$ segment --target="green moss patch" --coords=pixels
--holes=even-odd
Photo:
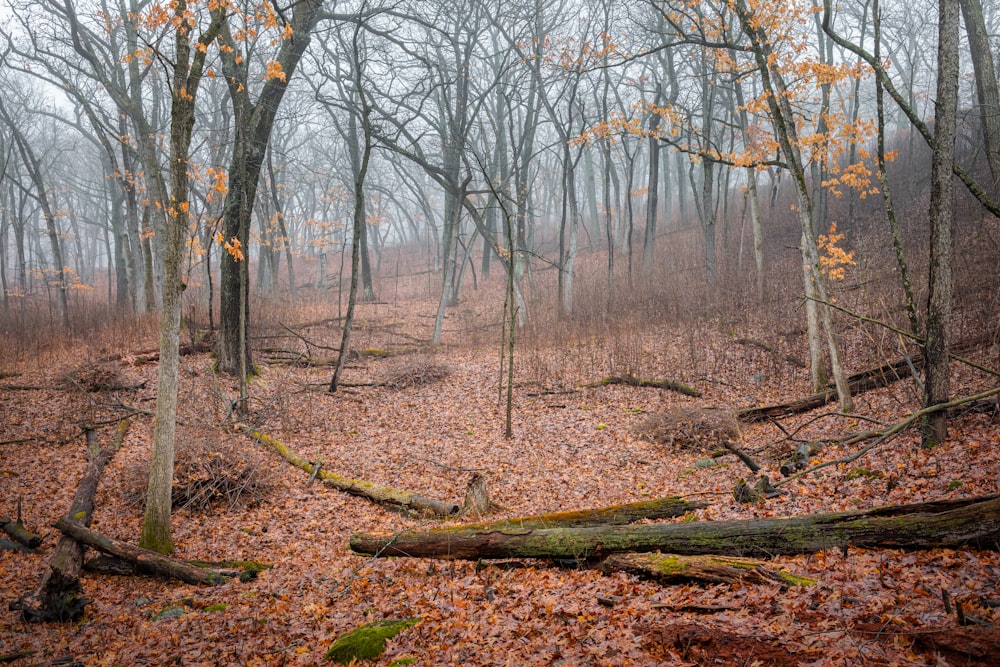
[[[377,657],[384,651],[386,640],[396,636],[401,631],[416,624],[422,620],[420,617],[400,620],[386,620],[379,622],[365,625],[338,637],[327,651],[324,657],[328,660],[333,660],[341,664],[348,664],[357,659],[365,659]]]

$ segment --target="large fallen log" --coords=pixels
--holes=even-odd
[[[83,563],[83,546],[74,539],[63,536],[58,543],[39,584],[33,592],[10,604],[9,609],[21,611],[22,618],[29,622],[54,620],[59,621],[73,620],[81,615],[87,602],[84,596],[79,576]],[[89,526],[94,508],[94,498],[103,469],[120,446],[129,425],[128,419],[119,423],[109,447],[100,447],[92,430],[86,431],[90,462],[78,486],[66,520],[80,526]]]
[[[736,412],[737,419],[746,423],[752,423],[807,412],[837,400],[838,395],[835,388],[828,388],[811,395],[785,403],[743,409]],[[923,358],[919,354],[908,361],[904,359],[855,374],[848,378],[848,384],[852,395],[862,393],[890,385],[908,376],[910,363],[919,371],[923,366]]]
[[[370,555],[426,557],[451,559],[530,558],[580,559],[604,557],[613,553],[659,551],[684,555],[708,554],[757,557],[808,553],[837,548],[846,550],[849,545],[865,548],[929,549],[938,547],[1000,549],[1000,496],[983,499],[884,507],[866,511],[832,513],[777,519],[642,524],[638,525],[555,528],[505,528],[492,530],[406,531],[395,533],[354,533],[349,544],[356,553]]]
[[[215,585],[224,583],[229,579],[210,569],[203,568],[105,536],[66,519],[62,517],[53,525],[66,536],[81,544],[91,547],[109,555],[120,558],[134,565],[140,572],[178,579],[186,583]]]
[[[234,428],[249,435],[258,441],[269,446],[279,453],[286,461],[320,479],[328,486],[350,494],[366,498],[380,504],[431,515],[444,516],[456,514],[459,510],[459,505],[427,498],[410,492],[362,480],[350,479],[322,469],[314,463],[300,457],[285,444],[267,434],[243,424],[236,424]]]

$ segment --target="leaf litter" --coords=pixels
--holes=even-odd
[[[31,651],[19,664],[48,664],[67,655],[87,665],[316,665],[335,637],[362,625],[390,618],[424,619],[390,641],[377,666],[412,658],[420,665],[617,665],[776,664],[803,665],[992,664],[995,648],[1000,559],[996,552],[849,550],[775,558],[775,565],[820,580],[815,586],[785,590],[760,584],[662,586],[627,576],[541,562],[481,563],[402,559],[375,560],[353,555],[347,548],[349,533],[439,526],[439,521],[406,517],[325,487],[226,426],[225,398],[237,394],[233,381],[211,373],[212,360],[205,354],[183,357],[178,434],[204,460],[250,449],[268,476],[249,502],[180,503],[173,522],[177,557],[202,560],[258,560],[272,565],[254,581],[208,589],[149,578],[84,574],[84,588],[90,603],[79,624],[26,625],[12,612],[0,612],[0,654]],[[343,388],[333,397],[317,389],[329,370],[264,364],[251,386],[253,423],[332,471],[460,504],[471,475],[482,474],[501,518],[615,504],[672,494],[712,503],[694,515],[699,520],[785,516],[1000,493],[1000,430],[989,413],[956,418],[947,444],[924,451],[910,430],[849,466],[830,467],[787,484],[785,494],[756,505],[737,505],[729,492],[748,471],[733,455],[719,456],[717,467],[698,467],[706,451],[642,434],[649,414],[693,415],[698,408],[769,403],[809,393],[807,372],[794,367],[771,368],[758,350],[730,344],[729,336],[706,325],[692,334],[647,326],[613,342],[595,335],[555,341],[528,337],[518,352],[513,439],[503,439],[496,336],[487,332],[497,316],[487,308],[463,316],[482,325],[477,335],[450,320],[444,349],[420,351],[419,362],[359,354],[344,376],[359,384],[406,376],[392,390],[374,385]],[[66,385],[60,373],[22,363],[17,383],[40,386],[27,401],[21,392],[0,390],[4,442],[0,476],[0,515],[10,515],[21,498],[27,525],[47,537],[37,555],[0,551],[0,605],[4,608],[35,585],[59,535],[50,526],[67,507],[86,462],[81,423],[103,424],[98,436],[106,442],[119,418],[131,413],[134,424],[101,481],[92,528],[133,544],[140,531],[142,508],[135,500],[135,471],[149,459],[156,363],[131,364],[123,353],[119,370],[102,365],[99,379],[128,377],[128,388],[97,394]],[[432,302],[364,306],[355,334],[358,349],[400,350],[430,336]],[[741,425],[744,446],[775,480],[788,437],[772,424]],[[858,412],[890,423],[915,406],[912,383],[903,382],[858,397]],[[681,380],[706,392],[699,400],[652,388],[583,386],[603,375],[620,372]],[[781,421],[798,438],[817,441],[869,426],[860,420],[803,416]],[[952,390],[957,395],[982,389],[983,377],[956,364]],[[962,627],[942,602],[942,591],[987,625]],[[332,345],[340,331],[330,324],[311,327],[308,336]],[[830,442],[815,456],[830,460],[850,452]],[[153,619],[170,607],[179,609],[175,618]]]

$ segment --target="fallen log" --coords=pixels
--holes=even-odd
[[[83,546],[78,542],[66,536],[60,538],[40,582],[34,591],[9,605],[10,610],[21,611],[22,618],[28,622],[56,620],[61,621],[73,620],[81,615],[87,602],[79,578],[83,563]],[[120,446],[129,425],[128,420],[123,420],[119,425],[108,448],[97,445],[95,432],[91,429],[86,431],[90,462],[78,486],[66,520],[79,526],[89,526],[94,507],[94,498],[103,469]]]
[[[0,538],[0,550],[16,551],[27,554],[34,552],[30,549],[17,542],[4,538]]]
[[[760,472],[761,468],[749,455],[744,452],[731,441],[726,440],[722,442],[724,448],[735,455],[749,468],[752,473],[756,473]]]
[[[20,520],[0,519],[0,525],[5,533],[17,542],[29,549],[35,549],[42,544],[43,538],[27,529]]]
[[[350,479],[325,470],[319,469],[316,475],[326,485],[344,492],[369,499],[376,503],[436,516],[447,516],[455,514],[460,510],[458,505],[428,498],[406,491],[361,480]],[[291,450],[288,446],[267,434],[243,424],[236,424],[233,428],[249,435],[258,441],[269,446],[279,453],[286,461],[310,474],[314,472],[315,464],[304,459]]]
[[[760,560],[716,555],[684,555],[655,553],[623,553],[610,555],[597,567],[604,573],[620,571],[665,584],[670,584],[694,581],[709,583],[732,583],[742,581],[750,583],[776,584],[784,588],[792,586],[806,586],[816,582],[811,579],[795,575],[785,570],[773,570]]]
[[[911,357],[884,364],[849,376],[848,383],[852,396],[861,393],[888,386],[924,369],[925,361],[922,355],[918,354]],[[807,412],[837,400],[838,396],[835,387],[829,386],[824,390],[799,399],[784,403],[748,408],[736,412],[737,419],[746,423],[752,423]],[[980,336],[953,345],[952,353],[976,348],[991,340]]]
[[[88,529],[65,518],[61,518],[53,525],[66,536],[79,543],[124,560],[134,565],[140,572],[178,579],[186,583],[216,585],[224,583],[229,579],[212,570],[199,567],[158,553],[128,544]]]
[[[349,544],[356,553],[370,555],[426,557],[449,559],[533,558],[581,559],[603,557],[614,553],[659,551],[684,555],[708,554],[757,557],[799,554],[846,547],[916,549],[973,547],[1000,550],[1000,496],[952,503],[930,503],[875,508],[867,511],[830,513],[788,518],[560,528],[512,528],[439,532],[407,531],[396,533],[354,533]]]
[[[613,375],[585,385],[584,386],[588,388],[594,388],[611,385],[624,385],[636,387],[643,387],[656,388],[674,391],[692,397],[702,397],[702,392],[694,388],[679,382],[670,380],[654,380],[642,379],[632,375]]]
[[[492,531],[513,529],[562,528],[609,525],[624,525],[643,520],[657,520],[682,516],[693,510],[708,507],[708,503],[689,501],[675,496],[671,496],[599,508],[558,512],[475,524],[465,524],[431,529],[425,532],[445,535],[450,532],[471,530]]]
[[[22,516],[22,502],[20,496],[17,501],[16,512],[16,519],[0,519],[0,527],[14,540],[28,549],[33,550],[40,546],[43,540],[41,536],[30,531],[24,526]]]
[[[179,356],[185,356],[204,353],[209,353],[213,351],[213,344],[209,341],[199,341],[192,343],[179,345],[178,352]],[[159,361],[159,350],[149,350],[140,352],[132,359],[132,364],[137,364],[154,363]]]

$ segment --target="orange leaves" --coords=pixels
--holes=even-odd
[[[242,249],[242,245],[239,239],[234,236],[230,240],[223,243],[225,249],[235,261],[241,261],[245,258]]]
[[[266,66],[266,70],[263,77],[266,80],[277,79],[281,81],[286,81],[286,76],[279,62],[275,61],[269,61]]]
[[[838,245],[846,236],[837,233],[837,226],[834,221],[831,226],[828,234],[820,235],[817,239],[817,246],[820,251],[820,270],[830,281],[841,281],[846,277],[846,267],[855,265],[854,251],[846,251]]]
[[[210,167],[206,169],[206,174],[209,185],[209,190],[207,196],[208,201],[212,201],[220,197],[224,197],[228,191],[228,175],[224,167]]]
[[[234,261],[242,261],[245,257],[242,248],[242,242],[235,236],[226,241],[221,231],[216,231],[214,238],[215,242],[223,247],[230,255]]]

